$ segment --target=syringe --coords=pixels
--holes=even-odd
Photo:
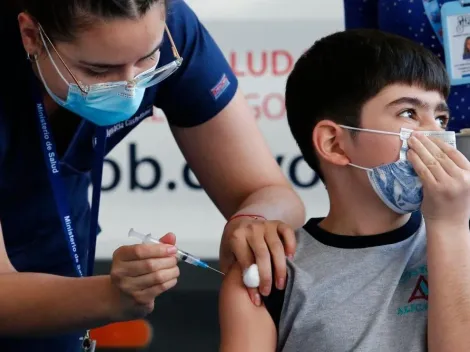
[[[218,270],[210,266],[206,263],[200,259],[190,254],[179,249],[177,249],[176,257],[180,260],[192,265],[212,270],[222,275],[226,275]],[[129,237],[133,237],[138,238],[144,243],[156,243],[158,244],[162,242],[152,237],[150,233],[146,235],[138,232],[131,228],[129,231]]]

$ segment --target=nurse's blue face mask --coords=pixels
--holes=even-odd
[[[420,179],[413,168],[411,163],[407,160],[408,142],[413,130],[401,128],[400,133],[350,127],[349,126],[339,125],[344,129],[382,134],[399,136],[402,142],[399,159],[393,163],[381,165],[374,168],[367,168],[351,163],[349,165],[366,171],[370,182],[374,190],[380,199],[391,209],[397,213],[401,214],[405,214],[416,211],[420,208],[423,198],[423,187]],[[455,132],[451,131],[418,131],[428,137],[435,137],[440,139],[456,148],[456,141]]]
[[[146,88],[156,85],[174,73],[181,65],[183,59],[179,55],[168,28],[165,26],[166,33],[171,42],[173,54],[176,60],[160,68],[155,65],[148,70],[138,75],[132,81],[125,81],[102,83],[86,85],[78,81],[70,70],[41,26],[39,26],[40,35],[50,60],[60,77],[68,85],[68,93],[66,99],[64,100],[57,96],[48,86],[44,78],[37,59],[35,60],[40,77],[48,93],[57,104],[86,119],[99,126],[108,126],[116,124],[131,118],[137,111],[143,99]],[[52,56],[49,50],[49,46],[51,46],[70,75],[73,79],[75,83],[69,83],[62,74]]]

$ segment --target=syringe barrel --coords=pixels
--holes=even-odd
[[[200,259],[193,256],[188,253],[181,250],[178,250],[177,254],[176,255],[178,258],[179,259],[189,264],[202,267],[205,267]]]

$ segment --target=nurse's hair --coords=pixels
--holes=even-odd
[[[361,127],[362,106],[388,86],[394,84],[416,85],[426,90],[440,92],[444,98],[448,97],[450,89],[449,79],[445,67],[438,57],[418,43],[393,34],[370,29],[351,29],[330,35],[319,40],[299,58],[288,78],[285,92],[287,117],[290,128],[305,160],[321,179],[325,181],[312,140],[312,134],[315,127],[322,119],[353,127]]]
[[[50,38],[54,41],[70,41],[74,39],[77,33],[81,30],[87,29],[95,23],[97,19],[113,19],[117,18],[130,19],[137,19],[144,15],[154,4],[161,3],[167,6],[168,0],[0,0],[1,1],[10,1],[15,7],[18,12],[27,12],[37,20]]]

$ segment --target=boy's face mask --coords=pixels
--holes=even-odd
[[[398,160],[392,163],[383,165],[373,168],[366,168],[350,163],[349,165],[366,171],[370,182],[373,188],[381,200],[391,209],[397,213],[402,214],[410,213],[419,209],[423,200],[422,183],[411,164],[407,159],[408,141],[413,131],[405,128],[401,128],[400,133],[391,132],[358,128],[340,125],[344,129],[399,136],[402,141],[402,145],[400,149],[400,155]],[[455,148],[456,144],[455,132],[451,131],[418,131],[426,136],[436,137],[451,145]]]

